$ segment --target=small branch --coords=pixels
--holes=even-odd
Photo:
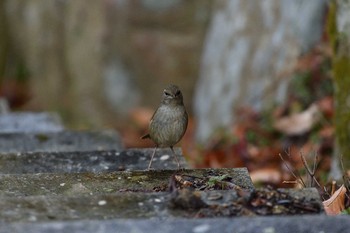
[[[318,166],[319,156],[316,150],[314,158],[314,163],[313,166],[314,164],[313,170],[314,175]]]
[[[343,159],[343,155],[340,155],[340,162],[343,174],[342,179],[343,177],[343,182],[345,186],[349,191],[350,189],[350,180],[349,176],[348,176],[344,166]]]
[[[316,151],[314,158],[313,170],[311,172],[311,170],[308,165],[304,155],[300,151],[300,156],[304,166],[306,170],[309,175],[310,179],[310,187],[315,187],[315,183],[317,185],[320,190],[322,190],[322,186],[318,181],[315,176],[316,171],[318,166],[318,154]],[[325,187],[323,187],[324,190],[327,195],[329,195],[329,194]]]
[[[333,195],[336,189],[336,182],[334,181],[332,181],[331,191],[331,195]]]
[[[342,178],[343,180],[343,184],[344,182],[345,187],[349,192],[350,188],[350,179],[345,169],[343,161],[343,155],[340,155],[340,162],[343,174]],[[345,194],[348,199],[350,198],[348,194],[346,192]]]
[[[310,180],[310,187],[313,187],[314,174],[315,173],[311,171],[306,161],[305,157],[302,152],[300,152],[300,156],[303,164],[308,174],[311,179]]]
[[[299,180],[300,182],[303,186],[304,187],[306,187],[306,185],[300,175],[299,178],[289,166],[287,162],[286,162],[280,152],[279,155],[279,156],[285,165],[288,170],[297,181]],[[288,152],[285,151],[285,152],[288,156]]]

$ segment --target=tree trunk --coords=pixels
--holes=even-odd
[[[346,170],[350,169],[350,91],[349,93],[350,87],[350,2],[345,0],[338,0],[330,4],[330,12],[329,17],[328,32],[333,51],[333,59],[332,59],[335,90],[335,120],[334,118],[336,141],[336,148],[334,156],[332,176],[336,179],[340,178],[340,173],[335,172],[336,165],[341,155],[343,163]]]

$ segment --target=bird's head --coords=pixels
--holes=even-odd
[[[182,94],[180,90],[177,85],[170,84],[169,86],[165,88],[163,92],[163,96],[162,103],[165,104],[175,104],[173,105],[179,104],[183,104],[183,98]]]

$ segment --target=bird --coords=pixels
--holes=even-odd
[[[181,91],[178,86],[171,84],[164,89],[162,99],[160,105],[153,115],[149,123],[149,133],[141,137],[143,139],[149,138],[155,143],[155,147],[148,166],[148,170],[151,169],[153,159],[156,152],[157,148],[162,147],[170,147],[176,161],[178,169],[180,169],[180,164],[175,152],[174,151],[173,146],[179,142],[182,138],[186,131],[188,123],[188,115],[185,108],[183,100],[183,96]]]

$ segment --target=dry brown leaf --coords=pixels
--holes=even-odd
[[[345,208],[345,197],[346,189],[344,185],[343,185],[327,200],[323,201],[324,208],[327,215],[337,215],[341,213]]]
[[[263,168],[251,172],[250,175],[253,182],[253,183],[257,183],[261,182],[266,183],[272,183],[276,184],[281,182],[281,173],[278,169],[274,168]]]
[[[319,121],[320,117],[320,112],[319,108],[316,104],[312,104],[309,108],[302,112],[293,114],[289,116],[283,117],[275,121],[274,126],[275,129],[285,134],[290,136],[295,135],[300,135],[307,132],[311,130],[312,126]]]

